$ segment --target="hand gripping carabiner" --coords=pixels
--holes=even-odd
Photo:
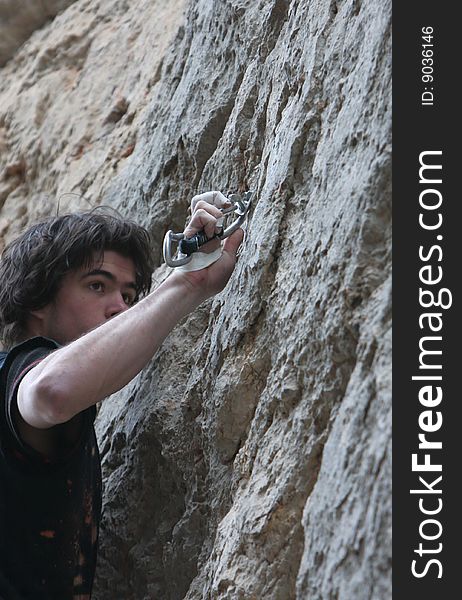
[[[163,253],[166,264],[171,267],[177,267],[190,263],[193,253],[198,251],[201,246],[214,239],[218,239],[222,240],[228,237],[242,225],[250,208],[252,192],[248,191],[243,194],[234,194],[230,195],[229,200],[232,204],[230,208],[220,209],[224,217],[233,213],[237,216],[236,220],[226,228],[222,227],[220,231],[211,238],[208,239],[203,229],[190,238],[185,239],[183,233],[175,233],[170,230],[165,235],[163,246]],[[176,256],[172,256],[172,246],[173,242],[178,242],[178,247]]]

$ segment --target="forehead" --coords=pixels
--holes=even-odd
[[[136,280],[136,271],[133,259],[111,250],[105,250],[101,256],[95,254],[94,260],[90,265],[84,266],[77,270],[77,277],[84,277],[92,273],[109,274],[121,283],[130,284],[134,284]]]
[[[122,255],[115,251],[110,250],[106,250],[103,254],[102,261],[98,261],[100,265],[115,269],[135,275],[135,265],[133,260],[129,257]]]

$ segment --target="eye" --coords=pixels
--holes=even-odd
[[[128,306],[132,306],[133,302],[134,304],[134,299],[135,299],[133,295],[128,293],[126,293],[122,295],[124,301],[127,305]]]
[[[104,292],[104,284],[101,282],[91,282],[88,287],[93,291],[98,292]]]

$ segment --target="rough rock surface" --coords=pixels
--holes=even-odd
[[[0,0],[0,66],[2,66],[12,57],[19,46],[37,29],[75,1],[76,0],[21,0],[19,4],[17,0]]]
[[[169,274],[161,264],[160,243],[166,228],[182,229],[191,195],[208,189],[256,191],[244,248],[226,291],[202,306],[176,328],[152,362],[125,390],[102,404],[97,423],[105,481],[104,515],[95,599],[229,600],[388,600],[391,596],[391,206],[391,1],[197,0],[188,5],[184,22],[181,16],[182,2],[78,1],[32,37],[0,72],[1,219],[7,239],[30,219],[53,209],[55,198],[67,191],[108,203],[137,218],[153,232],[159,267],[153,276],[157,282]],[[146,45],[155,30],[164,35],[155,58]],[[41,193],[53,198],[37,207]]]
[[[184,0],[175,0],[167,4],[161,0],[133,2],[122,0],[79,0],[41,29],[36,30],[0,72],[0,237],[7,241],[12,238],[28,223],[48,214],[80,207],[87,208],[100,203],[108,184],[123,166],[133,152],[146,105],[155,95],[163,57],[183,18]]]

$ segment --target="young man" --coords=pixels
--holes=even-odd
[[[99,457],[93,426],[96,411],[95,404],[123,387],[144,367],[179,320],[206,299],[222,290],[232,273],[243,233],[240,229],[226,240],[219,260],[205,269],[191,272],[174,272],[155,290],[138,302],[139,297],[149,292],[153,267],[148,234],[144,229],[111,213],[95,210],[88,213],[59,216],[32,227],[5,249],[0,262],[0,336],[8,351],[0,375],[0,599],[66,600],[89,599],[94,575],[101,504],[101,479]],[[195,205],[191,221],[184,233],[187,238],[202,229],[212,238],[220,212],[214,205],[201,201]]]

